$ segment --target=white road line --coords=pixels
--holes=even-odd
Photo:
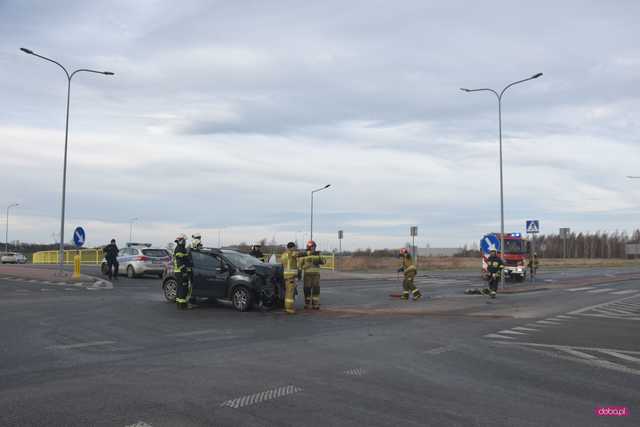
[[[569,354],[585,359],[589,359],[591,360],[598,359],[597,357],[583,352],[566,347],[567,348],[557,348],[560,350]]]
[[[526,333],[509,330],[502,330],[498,332],[498,334],[502,334],[519,335],[527,335]]]
[[[564,291],[572,292],[586,290],[594,289],[594,288],[590,286],[589,287],[585,287],[573,288],[567,289]]]
[[[625,354],[614,351],[608,350],[600,350],[601,353],[603,353],[622,359],[629,361],[640,363],[640,358],[636,358]]]
[[[556,316],[557,318],[568,319],[575,319],[575,318],[570,316],[564,315],[560,315]]]
[[[225,330],[217,329],[208,329],[206,330],[200,330],[170,334],[169,335],[169,336],[180,337],[192,336],[197,335],[201,335],[213,333],[225,333]]]
[[[611,288],[599,288],[601,289],[590,290],[592,291],[587,291],[587,293],[596,293],[609,292],[615,290]]]
[[[552,318],[548,318],[544,320],[551,321],[561,323],[566,321],[566,319],[554,317]]]
[[[560,323],[554,322],[547,320],[540,320],[535,322],[536,324],[551,325],[560,325]]]
[[[139,421],[134,424],[131,424],[124,427],[153,427],[152,425],[147,423],[143,421]]]
[[[597,352],[605,350],[606,351],[611,351],[626,354],[640,355],[640,351],[626,350],[594,347],[574,346],[569,347],[574,350],[593,351]],[[570,348],[567,346],[558,345],[550,344],[545,344],[529,342],[514,342],[509,344],[534,347],[547,348],[557,349],[564,348]]]
[[[628,297],[603,303],[602,303],[587,307],[567,313],[567,314],[571,315],[580,314],[596,308],[602,307],[608,305],[615,304],[613,303],[626,302],[632,300],[635,302],[635,297],[636,299],[639,295],[638,294]]]
[[[622,295],[629,294],[633,293],[640,292],[640,291],[631,289],[629,290],[625,290],[613,292],[610,294],[617,295]]]
[[[534,332],[538,332],[540,330],[538,329],[523,327],[514,327],[513,330],[518,330]]]
[[[483,337],[490,338],[507,339],[514,339],[514,337],[508,336],[504,336],[492,333],[492,334],[483,335],[485,336]]]
[[[351,369],[344,371],[344,374],[350,376],[356,376],[361,377],[359,376],[364,376],[367,372],[365,369],[361,368],[353,368],[355,369]]]
[[[266,401],[272,400],[303,391],[302,389],[292,385],[288,385],[254,394],[240,397],[226,401],[219,405],[223,407],[228,407],[236,409],[247,406],[249,406]]]
[[[61,345],[54,345],[46,347],[48,349],[69,349],[84,348],[94,346],[99,346],[115,344],[115,341],[97,341],[95,342],[79,343],[75,344]]]
[[[640,320],[640,317],[626,317],[618,315],[618,316],[613,315],[599,314],[594,314],[584,313],[586,314],[581,314],[582,316],[595,317],[612,319],[623,320],[632,320],[636,321]]]
[[[454,349],[454,345],[446,345],[448,346],[443,346],[434,348],[423,352],[424,354],[433,355],[437,355]]]

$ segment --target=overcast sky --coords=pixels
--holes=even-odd
[[[408,241],[409,226],[419,225],[419,246],[456,246],[477,241],[484,232],[499,230],[499,196],[497,100],[488,92],[465,94],[458,88],[498,88],[541,71],[544,77],[510,88],[503,100],[505,214],[507,231],[523,231],[525,219],[540,219],[542,232],[551,233],[564,226],[577,231],[630,230],[640,224],[640,180],[627,180],[626,175],[640,175],[640,1],[489,2],[445,1],[144,1],[0,1],[0,201],[3,207],[17,201],[21,206],[11,210],[10,240],[51,243],[59,230],[66,91],[65,73],[54,65],[18,51],[23,46],[75,68],[115,71],[115,77],[82,73],[73,78],[71,106],[66,241],[77,224],[86,227],[89,246],[114,238],[128,240],[130,218],[138,217],[133,238],[163,245],[178,233],[202,232],[206,243],[217,246],[220,229],[223,244],[274,238],[280,242],[308,237],[311,190],[330,183],[331,188],[315,195],[314,235],[324,250],[337,247],[337,230],[344,229],[343,247],[398,247]]]

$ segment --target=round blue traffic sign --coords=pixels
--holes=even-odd
[[[480,243],[482,253],[488,255],[492,249],[493,250],[500,251],[500,241],[495,234],[488,234],[483,237]]]
[[[73,238],[74,244],[79,248],[83,246],[86,240],[85,230],[81,227],[77,227],[74,231]]]

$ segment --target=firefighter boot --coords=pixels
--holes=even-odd
[[[422,297],[422,295],[420,291],[417,288],[413,290],[412,293],[413,300],[416,301]]]
[[[496,298],[496,292],[492,290],[490,293],[490,297],[492,298]]]
[[[407,291],[403,291],[402,295],[399,297],[404,300],[408,300],[409,298],[409,292]]]

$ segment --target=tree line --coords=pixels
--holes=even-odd
[[[625,245],[630,242],[640,242],[640,230],[636,229],[630,236],[625,231],[621,232],[617,231],[612,233],[605,232],[585,233],[570,233],[564,238],[558,234],[540,235],[535,238],[534,246],[537,254],[542,257],[549,258],[562,258],[566,255],[567,258],[626,258]]]

